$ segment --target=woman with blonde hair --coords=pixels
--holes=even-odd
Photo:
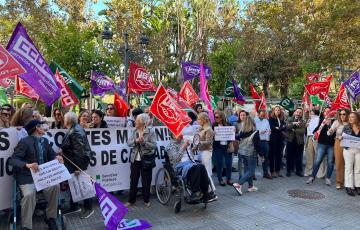
[[[33,109],[23,108],[16,111],[11,120],[11,126],[16,127],[17,127],[18,131],[18,140],[20,140],[25,137],[29,135],[28,134],[27,132],[23,127],[32,120],[33,120]]]

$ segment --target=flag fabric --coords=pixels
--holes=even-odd
[[[350,77],[350,78],[345,81],[344,84],[345,87],[351,96],[354,101],[356,101],[356,99],[360,94],[360,71],[358,70],[357,69]]]
[[[119,96],[124,97],[122,98],[126,98],[126,88],[125,81],[123,80],[121,80],[119,84]]]
[[[312,104],[309,98],[307,91],[305,89],[302,99],[302,104],[305,111],[310,111],[312,108]]]
[[[260,107],[261,103],[261,99],[259,95],[252,84],[250,82],[250,89],[251,95],[254,100],[256,112],[258,112],[258,110]]]
[[[101,96],[105,94],[105,92],[110,91],[115,89],[115,85],[112,79],[104,74],[100,72],[97,72],[92,70],[91,73],[91,93],[94,95],[99,95]]]
[[[140,106],[143,107],[147,107],[151,105],[151,101],[146,95],[142,94],[140,97]]]
[[[0,86],[5,87],[3,88],[8,88],[15,85],[15,81],[16,75],[14,79],[8,78],[4,78],[0,80]]]
[[[348,96],[346,91],[345,88],[344,84],[341,84],[338,94],[335,100],[332,105],[331,109],[333,110],[342,109],[350,109],[351,111],[351,105],[350,105]]]
[[[324,100],[321,100],[318,95],[312,96],[314,95],[310,95],[310,99],[312,104],[317,105],[322,105],[324,104]]]
[[[22,79],[21,78],[17,76],[15,79],[16,82],[15,87],[15,92],[16,94],[20,94],[34,100],[38,100],[39,98],[39,96],[35,90],[28,84]]]
[[[320,99],[324,99],[324,96],[328,94],[330,86],[330,81],[320,81],[322,82],[318,82],[307,84],[306,83],[305,88],[310,95],[315,95],[319,94],[320,98]]]
[[[137,219],[130,220],[126,219],[122,219],[119,225],[118,226],[117,230],[129,230],[127,229],[136,230],[140,230],[150,228],[153,226],[145,220]]]
[[[326,94],[323,96],[324,100],[324,101],[328,107],[331,107],[333,103],[331,98],[330,98],[328,94]]]
[[[203,65],[204,64],[200,63],[200,97],[204,102],[207,108],[209,117],[212,124],[213,123],[215,122],[214,116],[211,105],[209,92],[208,90],[208,86],[204,70]]]
[[[169,130],[177,137],[181,134],[182,131],[191,121],[187,114],[176,101],[167,91],[164,86],[160,84],[154,97],[152,103],[150,107],[150,112],[169,128]]]
[[[229,80],[227,80],[225,84],[224,96],[227,97],[235,97],[233,83]]]
[[[43,101],[50,107],[60,96],[60,91],[55,81],[54,76],[45,60],[28,35],[25,29],[20,22],[18,23],[14,31],[8,44],[7,49],[13,57],[15,57],[20,64],[24,67],[27,72],[19,75],[19,77],[26,81],[38,94]]]
[[[186,81],[181,89],[179,93],[179,96],[183,97],[188,103],[189,105],[193,106],[199,99],[199,98],[195,91],[191,85],[189,81]]]
[[[214,96],[210,95],[210,100],[212,108],[212,109],[216,109],[217,108],[217,104],[219,101],[220,100],[219,97],[215,96],[217,95]]]
[[[305,75],[308,82],[309,83],[313,83],[319,80],[320,78],[320,74],[316,73],[309,73]]]
[[[261,95],[260,107],[258,108],[266,111],[267,111],[266,98],[264,92],[262,92]]]
[[[291,99],[286,96],[281,100],[282,101],[278,104],[281,106],[285,109],[289,111],[293,111],[295,106],[295,105]]]
[[[234,93],[235,100],[234,101],[239,104],[242,105],[246,104],[245,103],[245,100],[242,94],[241,93],[237,83],[235,79],[233,79],[232,82]]]
[[[99,110],[103,110],[101,111],[106,110],[107,106],[107,104],[106,104],[103,102],[102,102],[100,98],[98,98],[94,97],[96,104],[96,108]]]
[[[178,95],[178,92],[172,88],[170,86],[169,88],[168,86],[167,91],[174,99],[177,99]]]
[[[6,89],[4,87],[0,87],[0,104],[1,106],[5,104],[8,104],[8,98],[6,94]]]
[[[143,92],[152,91],[156,91],[156,87],[151,76],[146,70],[145,68],[138,65],[134,63],[130,63],[130,67],[128,83],[128,93],[131,93],[140,94]]]
[[[188,81],[200,76],[200,65],[189,62],[182,61],[182,72],[184,80],[184,81]],[[206,79],[210,80],[211,79],[212,71],[211,67],[204,65],[203,66],[205,73]]]
[[[109,193],[102,187],[96,181],[95,184],[95,189],[99,204],[101,212],[104,218],[104,222],[106,229],[107,230],[116,230],[117,228],[128,211],[128,209],[115,197]]]
[[[15,76],[21,74],[26,73],[26,71],[18,61],[1,45],[0,46],[0,80],[6,78],[16,79],[15,78]]]
[[[59,88],[60,88],[61,98],[62,107],[68,107],[73,106],[77,104],[79,104],[79,100],[75,95],[67,84],[66,84],[64,79],[58,70],[56,70],[55,77],[56,80]]]
[[[78,99],[81,100],[81,96],[84,90],[84,88],[68,73],[61,67],[56,63],[57,62],[52,61],[49,66],[52,72],[55,74],[57,70],[58,70],[65,81],[65,82]]]
[[[114,105],[116,109],[117,113],[119,117],[127,117],[129,108],[128,104],[125,102],[123,98],[118,95],[119,94],[115,92],[114,95]]]

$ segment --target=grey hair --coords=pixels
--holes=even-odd
[[[145,127],[148,127],[149,126],[151,121],[150,116],[146,113],[141,113],[143,114],[139,114],[136,118],[137,119],[139,119],[141,123],[143,123]]]
[[[78,123],[78,119],[77,115],[73,112],[70,111],[68,112],[64,115],[64,120],[66,120],[72,124],[73,125]]]

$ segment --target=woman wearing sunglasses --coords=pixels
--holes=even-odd
[[[10,126],[10,115],[11,115],[9,110],[3,108],[1,109],[0,118],[0,128],[9,128]]]
[[[66,128],[64,126],[64,118],[63,113],[60,108],[55,108],[53,112],[53,116],[54,120],[51,125],[51,129],[62,129]]]

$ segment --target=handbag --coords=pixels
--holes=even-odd
[[[234,145],[233,141],[229,142],[227,150],[227,153],[234,153],[235,152]]]
[[[142,169],[146,170],[150,170],[154,168],[155,166],[156,168],[155,155],[155,154],[146,155],[142,155],[141,152],[141,148],[139,145],[139,150],[138,154],[140,154],[141,161],[142,165]]]

